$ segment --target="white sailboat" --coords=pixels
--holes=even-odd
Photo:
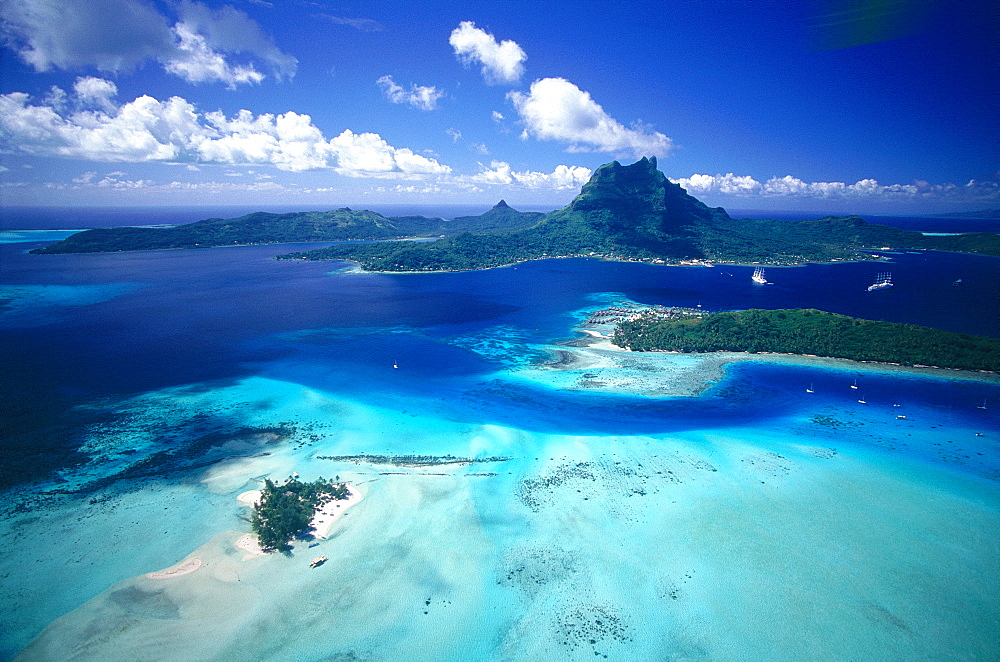
[[[754,272],[752,276],[752,282],[763,285],[769,284],[764,275],[764,271],[763,267],[757,267]]]
[[[893,286],[891,279],[891,272],[882,272],[877,275],[875,282],[866,289],[870,292],[885,289]]]
[[[984,398],[982,405],[979,405],[977,408],[985,410],[987,409],[987,398]]]
[[[811,383],[809,387],[806,390],[807,393],[814,393],[814,389],[813,386],[815,386]]]

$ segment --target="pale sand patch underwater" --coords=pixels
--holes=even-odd
[[[262,496],[262,491],[257,489],[253,490],[249,490],[242,493],[237,496],[237,501],[242,505],[251,507],[255,506]]]
[[[120,582],[50,625],[22,654],[24,659],[246,659],[473,660],[608,659],[768,659],[880,659],[947,659],[962,650],[967,659],[997,659],[1000,646],[986,636],[1000,609],[992,578],[999,574],[997,486],[939,469],[914,468],[906,460],[856,452],[842,435],[836,453],[829,445],[837,430],[795,432],[788,420],[776,419],[765,429],[749,427],[646,436],[554,435],[498,425],[482,426],[345,404],[326,443],[228,463],[202,483],[216,509],[234,508],[232,497],[261,475],[286,476],[292,467],[310,475],[351,474],[369,497],[318,548],[247,558],[238,531],[223,533],[191,554],[204,562],[199,571],[162,582],[142,576]],[[462,457],[511,456],[487,472],[463,464],[394,471],[319,457],[376,450],[386,453],[451,453]],[[330,558],[321,568],[308,569],[308,561],[319,553]],[[184,555],[188,548],[143,570],[160,567]]]
[[[196,571],[202,566],[202,560],[198,557],[189,557],[179,563],[164,570],[148,573],[145,576],[150,579],[170,579],[180,577]]]
[[[725,368],[731,364],[745,362],[761,362],[832,368],[860,372],[899,373],[942,378],[967,379],[1000,383],[1000,375],[992,373],[862,362],[843,359],[804,355],[734,352],[688,353],[674,352],[634,352],[617,346],[593,330],[582,329],[587,337],[548,347],[555,360],[514,368],[507,373],[508,377],[534,382],[569,391],[586,391],[654,397],[696,397],[725,377]]]
[[[321,544],[330,561],[315,571],[306,565],[313,554],[269,555],[244,563],[234,544],[239,533],[221,534],[194,553],[206,562],[201,571],[169,581],[127,580],[54,623],[23,654],[24,659],[149,659],[580,660],[746,659],[749,650],[759,659],[945,659],[962,650],[967,659],[990,659],[1000,648],[983,635],[1000,612],[1000,598],[990,583],[998,568],[996,490],[976,481],[867,454],[836,453],[773,430],[729,429],[659,438],[518,434],[535,457],[504,463],[505,472],[484,478],[459,465],[373,475],[365,487],[375,493],[335,538]]]

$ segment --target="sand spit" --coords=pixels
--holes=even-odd
[[[254,534],[248,533],[241,536],[234,544],[235,548],[248,552],[250,555],[242,557],[245,562],[265,554],[264,550],[260,547],[258,537]]]
[[[237,496],[238,502],[242,505],[252,507],[256,505],[262,495],[262,490],[250,490],[242,493]]]
[[[179,563],[166,569],[145,574],[146,578],[157,580],[178,578],[179,577],[190,574],[202,567],[203,563],[199,557],[188,557]]]
[[[337,520],[345,514],[347,510],[357,504],[364,498],[360,491],[348,488],[348,498],[330,502],[321,507],[316,513],[311,521],[311,525],[314,530],[313,537],[320,538],[326,538]]]
[[[651,352],[634,352],[614,345],[607,337],[591,329],[579,329],[584,335],[549,348],[553,355],[549,362],[535,364],[512,371],[511,376],[569,391],[590,391],[651,397],[693,397],[699,395],[723,378],[728,365],[741,362],[757,362],[778,363],[856,371],[891,372],[942,378],[976,380],[1000,383],[1000,374],[966,371],[943,368],[908,366],[806,355],[736,352],[687,353],[661,351]]]
[[[574,340],[572,345],[561,345],[550,347],[555,355],[552,361],[516,369],[510,374],[514,377],[570,391],[587,391],[657,397],[697,396],[713,384],[723,378],[725,365],[744,359],[747,355],[728,353],[722,354],[639,353],[625,350],[614,345],[608,340],[590,334],[580,340]]]

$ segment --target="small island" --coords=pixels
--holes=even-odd
[[[308,536],[312,529],[311,522],[317,511],[329,502],[349,499],[350,492],[345,484],[320,478],[311,482],[303,482],[293,477],[280,484],[267,479],[253,510],[250,520],[253,531],[257,536],[260,547],[265,551],[288,550],[290,541],[298,537]]]
[[[934,367],[993,372],[1000,371],[1000,340],[899,323],[866,320],[812,309],[749,310],[666,317],[655,309],[640,312],[620,322],[614,332],[613,343],[622,348],[637,351],[778,353],[816,356],[922,367]]]

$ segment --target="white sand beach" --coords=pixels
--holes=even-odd
[[[190,557],[185,559],[177,564],[166,569],[146,574],[145,576],[150,579],[171,579],[190,574],[202,567],[203,563],[199,557]]]
[[[336,521],[349,509],[361,501],[365,496],[355,487],[354,489],[348,488],[348,498],[329,502],[316,511],[310,523],[314,531],[313,535],[317,538],[326,538]],[[251,534],[246,534],[236,543],[237,547],[246,551],[255,556],[263,553],[257,544],[256,537]],[[248,490],[238,495],[237,500],[243,506],[252,507],[256,505],[262,494],[261,490]]]
[[[240,504],[251,507],[255,506],[259,500],[262,494],[262,490],[248,490],[238,495],[237,499]]]
[[[241,536],[234,545],[238,549],[248,552],[249,556],[244,556],[242,560],[247,561],[262,555],[265,553],[259,544],[257,536],[251,533],[248,533]]]
[[[348,495],[347,499],[334,501],[327,503],[318,510],[311,521],[311,525],[314,530],[313,537],[320,538],[326,538],[329,534],[336,521],[345,514],[347,510],[361,501],[364,497],[358,489],[348,489]]]

